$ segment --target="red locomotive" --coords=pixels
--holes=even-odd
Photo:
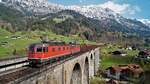
[[[38,43],[32,44],[29,46],[28,57],[28,58],[30,65],[34,65],[38,64],[49,63],[53,62],[59,59],[64,59],[67,55],[75,53],[80,52],[80,45],[74,44],[65,44],[64,42],[56,41],[50,41],[48,42]]]

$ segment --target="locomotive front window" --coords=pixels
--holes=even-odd
[[[42,52],[42,47],[39,47],[39,49],[38,47],[36,51],[38,52]]]
[[[44,46],[43,51],[44,52],[46,52],[46,48]]]
[[[30,52],[34,52],[34,47],[32,46],[30,46],[29,49]]]
[[[44,47],[43,50],[43,52],[48,52],[48,47]]]

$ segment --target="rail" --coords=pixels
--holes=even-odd
[[[0,61],[0,74],[8,70],[14,69],[17,68],[24,66],[28,64],[27,57],[21,57],[23,58],[19,57],[17,58],[9,59]]]

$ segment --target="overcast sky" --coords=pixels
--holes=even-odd
[[[119,13],[124,16],[129,18],[144,19],[150,19],[150,0],[48,0],[52,3],[55,3],[64,5],[68,6],[69,5],[100,5],[105,8],[109,8],[118,13]]]

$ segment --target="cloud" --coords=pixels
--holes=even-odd
[[[131,15],[133,15],[138,12],[142,11],[141,10],[138,6],[130,6],[126,11]]]
[[[137,6],[132,6],[129,4],[119,4],[112,1],[108,1],[102,4],[99,4],[100,7],[104,8],[108,8],[112,10],[117,13],[122,14],[129,13],[127,14],[133,15],[137,12],[140,12],[142,10]]]

